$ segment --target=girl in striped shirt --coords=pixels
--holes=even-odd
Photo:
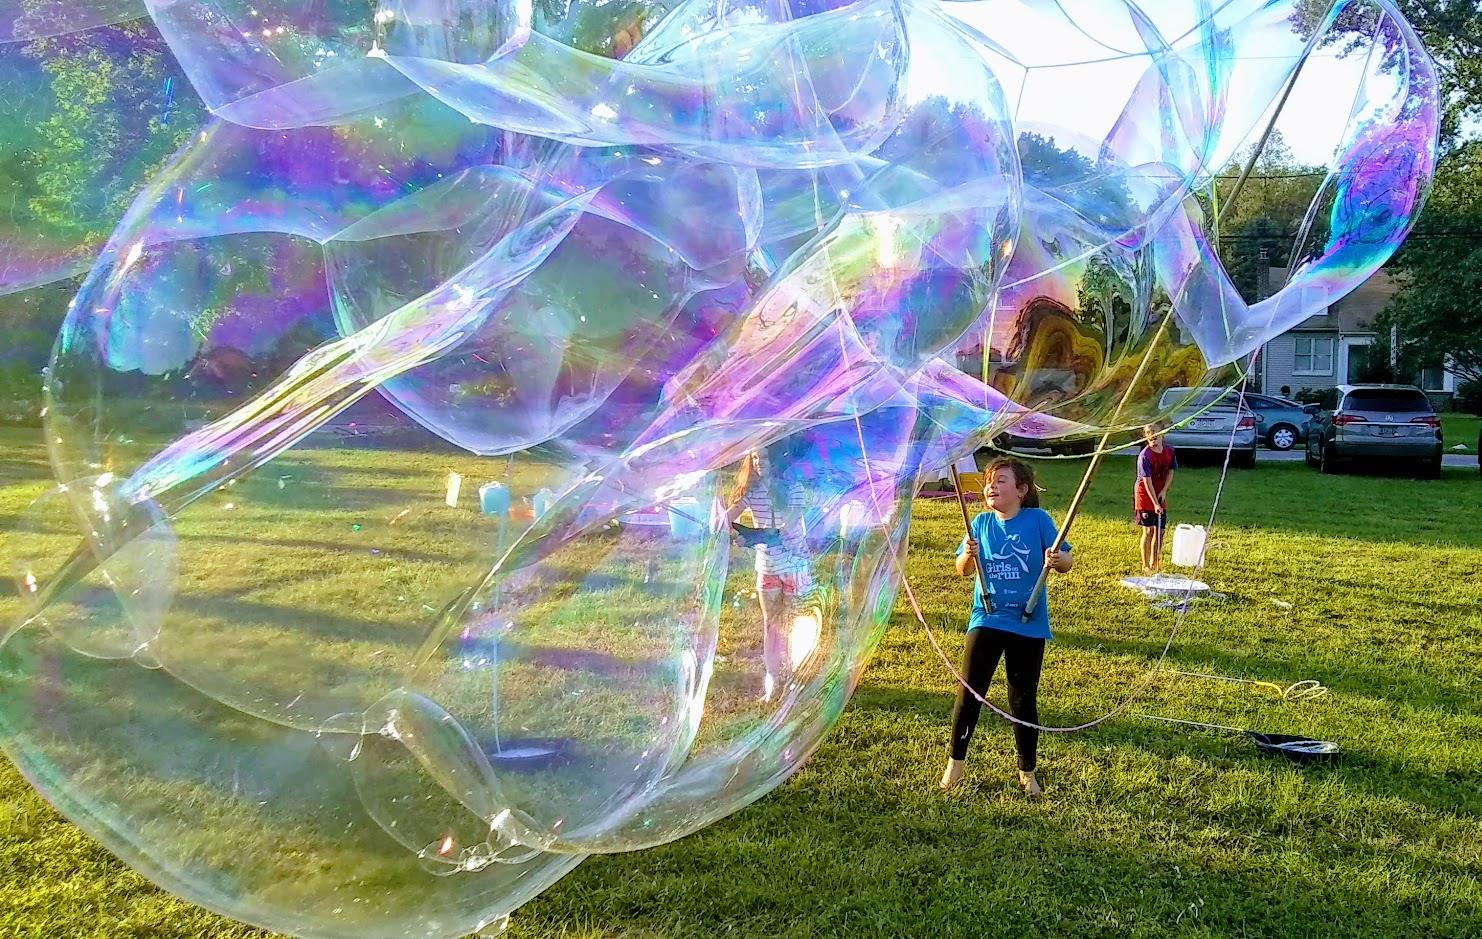
[[[760,529],[755,549],[755,563],[757,590],[763,621],[763,656],[765,669],[763,700],[770,700],[775,694],[783,662],[784,648],[783,630],[790,607],[812,587],[803,515],[806,504],[806,492],[798,480],[784,481],[776,474],[768,455],[752,450],[745,458],[729,500],[727,521],[734,524],[744,513],[750,512],[756,529]]]

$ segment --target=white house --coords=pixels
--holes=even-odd
[[[1285,387],[1293,394],[1304,389],[1318,390],[1365,380],[1370,353],[1379,337],[1371,325],[1399,288],[1397,282],[1384,271],[1379,271],[1342,300],[1265,344],[1257,367],[1263,392],[1279,395]],[[1446,406],[1456,389],[1458,377],[1439,362],[1423,371],[1419,379],[1423,389]],[[1284,280],[1287,272],[1282,268],[1270,268],[1268,287],[1275,290]]]

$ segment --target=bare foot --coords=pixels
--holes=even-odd
[[[769,673],[764,676],[762,700],[765,703],[769,703],[774,699],[776,692],[776,682],[774,676]]]
[[[960,780],[964,771],[964,760],[950,759],[940,781],[940,788],[944,791],[952,789]]]
[[[1020,783],[1024,788],[1026,796],[1032,799],[1037,799],[1043,795],[1043,790],[1033,770],[1029,772],[1019,771],[1019,777]]]

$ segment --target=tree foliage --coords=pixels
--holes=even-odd
[[[1218,200],[1205,202],[1206,211],[1212,216],[1225,212],[1218,227],[1219,255],[1238,292],[1248,302],[1258,301],[1265,293],[1262,269],[1287,266],[1303,247],[1296,245],[1299,235],[1307,246],[1321,243],[1326,237],[1327,217],[1319,214],[1304,236],[1303,223],[1325,173],[1324,169],[1298,163],[1278,131],[1273,132],[1258,156],[1244,185],[1236,193],[1235,188],[1239,175],[1250,158],[1249,150],[1223,170],[1217,185]]]
[[[1394,0],[1396,6],[1414,28],[1437,65],[1444,109],[1442,135],[1449,145],[1461,141],[1482,117],[1482,7],[1474,0]],[[1374,8],[1355,4],[1345,8],[1323,44],[1344,51],[1354,51],[1372,35]],[[1310,35],[1322,21],[1332,0],[1297,0],[1292,24],[1304,35]]]
[[[1400,338],[1397,351],[1404,372],[1439,365],[1444,357],[1463,378],[1482,382],[1482,141],[1473,141],[1447,154],[1445,173],[1439,173],[1423,216],[1394,263],[1405,283],[1381,318],[1380,326],[1394,326]]]
[[[1393,264],[1405,284],[1381,319],[1381,327],[1396,326],[1401,373],[1412,373],[1447,362],[1465,379],[1482,382],[1482,201],[1482,140],[1478,140],[1478,121],[1482,119],[1482,7],[1473,0],[1397,0],[1436,61],[1441,77],[1445,111],[1441,157],[1432,191],[1414,231]]]
[[[1463,377],[1482,382],[1482,184],[1482,141],[1477,140],[1482,114],[1482,6],[1474,0],[1394,0],[1437,63],[1443,107],[1441,154],[1432,191],[1416,227],[1391,266],[1404,284],[1376,325],[1386,334],[1393,325],[1399,338],[1396,351],[1402,377],[1448,361]],[[1373,27],[1362,20],[1365,14],[1357,8],[1341,16],[1326,43],[1350,50]],[[1327,12],[1329,0],[1299,0],[1295,23],[1309,32]]]
[[[76,282],[72,279],[114,227],[136,194],[204,120],[205,113],[150,19],[141,19],[1,47],[8,99],[0,104],[0,194],[6,209],[0,240],[15,247],[18,263],[62,279],[50,285],[0,297],[0,328],[6,337],[0,366],[20,370],[34,386]]]
[[[97,240],[112,229],[139,187],[199,125],[204,111],[191,95],[162,38],[147,19],[27,43],[26,54],[35,58],[48,78],[54,107],[38,128],[43,145],[32,154],[36,186],[29,208],[40,223],[68,237]]]

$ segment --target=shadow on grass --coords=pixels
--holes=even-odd
[[[499,654],[511,661],[611,679],[659,675],[671,671],[673,667],[668,660],[637,659],[598,651],[556,646],[536,645],[506,640],[497,644]]]
[[[37,446],[34,454],[30,453],[18,455],[13,452],[0,459],[0,484],[10,484],[30,482],[51,478],[51,467],[41,448]]]
[[[512,937],[627,935],[663,937],[738,936],[1107,936],[1180,934],[1363,937],[1472,935],[1477,894],[1444,885],[1473,883],[1475,868],[1431,851],[1412,855],[1391,844],[1346,840],[1344,831],[1325,831],[1325,815],[1283,818],[1255,797],[1223,807],[1167,803],[1155,792],[1122,793],[1110,780],[1056,780],[1050,752],[1051,797],[1030,806],[980,768],[951,798],[936,794],[932,774],[940,765],[901,745],[925,726],[938,730],[944,748],[951,700],[946,694],[867,685],[861,686],[840,727],[796,779],[746,810],[674,845],[616,857],[594,858],[512,918]],[[153,798],[201,811],[183,768],[214,768],[220,781],[241,761],[262,781],[294,778],[271,770],[267,759],[312,759],[278,742],[273,729],[249,721],[225,760],[183,721],[195,693],[149,694],[164,678],[128,667],[80,663],[101,672],[121,672],[139,686],[129,695],[116,681],[89,682],[90,699],[69,704],[96,722],[89,739],[146,746],[144,771],[166,784]],[[233,849],[232,826],[284,827],[284,845],[333,844],[346,838],[346,818],[305,802],[307,789],[263,785],[202,815],[202,849],[223,855]],[[1119,722],[1050,746],[1093,751],[1126,747],[1155,754],[1176,774],[1180,759],[1200,760],[1214,770],[1286,766],[1246,749],[1245,742]],[[1422,774],[1364,754],[1353,754],[1335,767],[1303,771],[1302,779],[1371,791],[1384,799],[1422,804],[1451,819],[1464,805],[1465,779]],[[147,708],[150,741],[113,702],[120,697]],[[324,803],[354,808],[358,797],[347,789]],[[1116,821],[1087,825],[1088,814],[1116,817]],[[919,714],[922,720],[891,721],[899,713]],[[169,747],[154,744],[179,728]]]
[[[1418,709],[1433,709],[1453,715],[1482,716],[1482,701],[1474,692],[1438,686],[1435,674],[1418,669],[1406,668],[1394,662],[1377,662],[1370,668],[1351,660],[1340,663],[1331,660],[1310,658],[1291,650],[1267,646],[1245,653],[1205,642],[1177,641],[1165,661],[1166,668],[1212,671],[1233,677],[1282,676],[1290,681],[1315,679],[1334,692],[1373,698],[1376,688],[1384,688],[1384,696]],[[1145,660],[1151,666],[1163,649],[1163,641],[1112,640],[1062,631],[1056,634],[1056,643],[1070,649],[1125,656]]]
[[[367,544],[352,544],[309,539],[281,538],[259,538],[245,539],[238,537],[200,533],[193,533],[182,537],[181,541],[191,544],[219,544],[225,546],[239,546],[245,543],[276,549],[309,551],[339,556],[360,558],[366,557],[373,549],[382,560],[436,564],[468,563],[480,559],[480,555],[470,550],[460,557],[453,557],[443,554],[392,547],[371,546]]]
[[[271,630],[305,649],[311,640],[414,647],[422,641],[425,631],[425,614],[406,621],[340,615],[321,609],[306,610],[301,608],[247,601],[231,595],[214,595],[177,597],[172,609],[175,615],[185,615],[203,622],[202,628],[213,631],[225,628],[251,627]]]
[[[1366,750],[1362,738],[1335,740],[1344,752],[1334,765],[1315,764],[1300,769],[1305,778],[1331,781],[1381,799],[1394,799],[1421,805],[1435,812],[1482,817],[1482,797],[1471,774],[1455,770],[1429,772]],[[1140,709],[1135,701],[1127,711],[1089,730],[1068,734],[1042,735],[1041,751],[1058,746],[1133,747],[1166,760],[1189,756],[1218,769],[1245,767],[1272,771],[1293,765],[1281,758],[1258,750],[1244,734],[1217,733],[1158,724],[1137,718]],[[860,687],[850,702],[851,709],[913,715],[941,727],[942,750],[945,755],[954,695],[949,689],[935,692],[866,685]],[[1300,717],[1293,717],[1288,724],[1248,728],[1264,732],[1322,735],[1300,725]],[[1008,733],[1008,723],[985,710],[978,734]],[[1070,721],[1045,712],[1043,696],[1041,719],[1051,726]],[[1077,714],[1074,719],[1078,722],[1100,716]],[[994,687],[1003,686],[1000,672]]]
[[[626,934],[674,937],[721,935],[993,936],[1311,935],[1385,937],[1413,931],[1430,935],[1465,935],[1475,904],[1446,904],[1438,894],[1401,901],[1395,892],[1425,879],[1467,878],[1474,872],[1447,858],[1426,857],[1412,873],[1370,879],[1370,866],[1389,863],[1376,845],[1352,845],[1320,831],[1281,831],[1279,822],[1233,832],[1197,818],[1127,819],[1134,827],[1089,828],[1077,821],[1098,806],[1066,805],[1077,796],[1054,794],[1039,805],[1027,805],[1004,786],[971,780],[949,798],[936,794],[933,777],[908,767],[888,778],[836,745],[815,756],[815,766],[749,809],[679,843],[639,854],[592,859],[512,919],[512,936],[563,935],[573,921],[614,924]],[[855,765],[861,772],[845,776],[838,763]]]

